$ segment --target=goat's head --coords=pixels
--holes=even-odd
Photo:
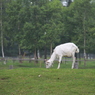
[[[53,62],[49,60],[47,61],[46,62],[46,68],[50,68],[51,67]]]

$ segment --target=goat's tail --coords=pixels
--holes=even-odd
[[[79,48],[77,46],[76,50],[76,53],[79,53]]]

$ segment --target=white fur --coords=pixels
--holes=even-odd
[[[54,51],[51,56],[51,58],[47,61],[46,62],[46,68],[50,68],[52,66],[53,62],[56,58],[57,56],[59,59],[59,63],[57,69],[61,68],[60,67],[60,65],[62,58],[62,57],[67,56],[68,57],[72,57],[73,59],[72,66],[72,70],[74,68],[75,58],[75,53],[79,53],[79,50],[77,46],[73,43],[64,43],[66,44],[62,44],[55,47]]]

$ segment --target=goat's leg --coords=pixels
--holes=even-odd
[[[60,65],[62,58],[62,56],[59,56],[59,61],[57,69],[61,68],[60,67]]]
[[[72,68],[73,69],[74,69],[75,59],[76,59],[74,55],[73,57]]]
[[[61,68],[60,67],[60,63],[59,61],[57,69]]]

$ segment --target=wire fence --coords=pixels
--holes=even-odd
[[[45,61],[49,59],[50,57],[50,55],[46,55],[48,56],[47,59],[44,59],[43,55],[44,56],[43,54],[42,56],[37,59],[37,58],[32,57],[28,56],[23,56],[25,57],[21,56],[23,57],[19,56],[21,57],[3,57],[5,58],[0,57],[0,61],[6,61],[6,64],[8,60],[12,60],[13,62],[18,61],[18,62],[29,61],[27,62],[36,61]],[[95,54],[86,54],[86,59],[85,60],[88,61],[95,61]],[[78,55],[77,53],[76,60],[77,62],[82,61],[84,61],[84,55],[83,53],[79,53]],[[63,56],[62,61],[66,61],[64,62],[68,61],[72,61],[72,58],[70,57],[64,57]],[[57,59],[54,60],[58,61],[58,57]]]

